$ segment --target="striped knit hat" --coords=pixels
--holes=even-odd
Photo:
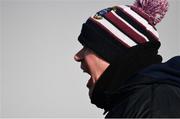
[[[136,0],[136,2],[131,6],[126,6],[122,5],[116,6],[110,8],[104,9],[99,12],[98,12],[93,16],[88,19],[83,25],[81,32],[78,39],[82,45],[91,49],[100,56],[104,59],[109,62],[111,62],[118,57],[123,56],[129,50],[133,48],[133,47],[142,46],[148,44],[152,44],[152,49],[156,44],[157,48],[153,48],[157,50],[158,50],[160,42],[159,41],[159,36],[157,31],[155,27],[155,25],[161,21],[167,11],[168,7],[168,2],[165,0]]]

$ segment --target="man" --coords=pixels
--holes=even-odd
[[[160,44],[158,33],[155,27],[156,24],[159,23],[164,16],[167,10],[168,4],[166,0],[137,0],[133,6],[123,6],[123,5],[105,9],[100,11],[94,16],[89,18],[83,25],[81,33],[78,39],[84,47],[74,56],[75,61],[81,62],[81,68],[84,72],[88,73],[91,77],[88,82],[87,86],[89,89],[89,95],[92,103],[98,107],[104,109],[107,118],[118,117],[180,117],[180,57],[175,57],[165,63],[161,63],[162,57],[158,55],[158,51]]]

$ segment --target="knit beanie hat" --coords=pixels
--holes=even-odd
[[[142,46],[144,49],[147,45],[150,50],[148,51],[153,51],[157,52],[160,46],[159,36],[157,31],[155,27],[155,25],[161,21],[167,11],[168,7],[168,3],[167,0],[136,0],[134,4],[130,6],[131,5],[121,5],[108,8],[102,10],[98,12],[93,16],[92,16],[83,24],[81,32],[78,38],[79,42],[84,46],[89,48],[105,60],[109,62],[110,63],[114,61],[117,57],[121,57],[125,55],[129,50],[133,50],[135,46],[136,47]]]

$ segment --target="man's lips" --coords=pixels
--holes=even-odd
[[[90,74],[88,70],[87,71],[87,67],[86,69],[81,63],[81,68],[83,71],[84,72]]]
[[[92,76],[88,81],[86,86],[90,89],[93,87],[93,81]],[[90,75],[91,76],[90,72],[89,71],[85,66],[86,65],[81,64],[81,68],[83,71],[84,72]]]

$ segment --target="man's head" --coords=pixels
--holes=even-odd
[[[77,62],[81,62],[81,69],[85,72],[89,74],[91,76],[87,84],[87,86],[89,89],[89,96],[91,96],[91,94],[95,85],[96,81],[98,80],[101,75],[109,65],[109,63],[101,58],[90,49],[86,47],[82,48],[74,57],[74,58]]]
[[[106,68],[118,59],[127,56],[130,52],[132,55],[132,51],[136,51],[134,54],[135,56],[138,51],[144,51],[149,57],[157,55],[160,45],[159,36],[157,31],[155,25],[161,21],[167,11],[168,5],[167,0],[136,0],[133,6],[126,6],[122,5],[108,8],[102,10],[98,12],[93,16],[88,19],[83,25],[81,32],[78,39],[79,41],[84,47],[80,52],[75,55],[75,60],[82,63],[81,67],[83,70],[91,75],[91,79],[87,85],[93,84],[90,92],[93,90],[94,85]]]

